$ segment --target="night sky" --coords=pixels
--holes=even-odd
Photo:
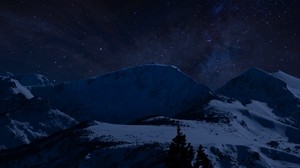
[[[300,78],[300,0],[215,0],[121,0],[117,1],[107,0],[1,0],[0,5],[0,72],[8,71],[14,73],[40,73],[45,75],[53,81],[59,82],[79,79],[97,75],[129,66],[151,63],[171,64],[176,66],[196,80],[205,84],[212,88],[216,88],[231,78],[252,67],[258,67],[268,71],[274,71],[279,69]]]

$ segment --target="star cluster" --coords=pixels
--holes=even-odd
[[[111,0],[98,1],[94,0],[62,0],[58,1],[36,0],[29,1],[11,0],[0,2],[0,70],[16,73],[41,73],[58,82],[83,78],[96,75],[121,68],[148,63],[159,63],[175,65],[195,79],[206,84],[212,88],[216,88],[231,78],[252,67],[259,67],[268,71],[281,70],[296,76],[300,76],[299,38],[300,22],[300,0],[249,0],[241,1],[231,0],[227,1],[213,0],[189,0],[185,1],[151,0],[138,1],[134,0],[125,0],[121,1]]]

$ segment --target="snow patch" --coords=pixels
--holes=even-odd
[[[273,76],[285,82],[286,82],[287,86],[287,87],[291,92],[295,94],[296,97],[300,98],[300,79],[292,76],[288,74],[281,71],[279,71],[275,73],[272,73]]]

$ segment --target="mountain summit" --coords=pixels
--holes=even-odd
[[[300,118],[300,100],[297,96],[299,92],[296,91],[300,90],[300,85],[297,87],[293,81],[297,79],[286,74],[281,72],[272,74],[257,68],[252,68],[241,75],[231,80],[219,89],[218,88],[217,92],[228,97],[233,98],[240,101],[245,105],[250,104],[252,100],[255,100],[266,103],[272,110],[275,115],[286,118],[283,122],[290,123],[294,123],[293,126],[297,125],[298,128],[300,128],[299,122]],[[292,87],[288,86],[292,85]]]
[[[52,86],[40,87],[32,87],[32,92],[36,95],[48,99],[53,102],[56,107],[80,120],[94,119],[107,122],[122,123],[133,121],[142,117],[156,115],[173,116],[179,112],[186,110],[195,105],[206,101],[213,96],[212,91],[207,87],[196,82],[192,79],[173,66],[159,65],[146,65],[129,68],[95,77],[83,80],[66,83]]]

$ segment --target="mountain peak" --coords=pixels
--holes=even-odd
[[[265,71],[260,68],[256,67],[251,67],[253,68],[250,68],[244,72],[264,72],[267,73]]]
[[[178,68],[177,67],[172,65],[158,64],[143,64],[145,65],[141,65],[130,67],[129,67],[114,71],[104,74],[94,77],[92,77],[92,79],[105,77],[118,75],[118,74],[137,75],[145,75],[150,74],[155,75],[159,74],[159,76],[167,74],[174,74],[187,77],[195,82],[197,82],[183,72]]]
[[[50,84],[50,82],[44,75],[40,74],[33,73],[23,74],[15,74],[8,72],[3,72],[5,73],[0,73],[0,76],[3,77],[10,78],[16,80],[23,86],[35,86],[46,85]]]
[[[264,71],[258,68],[252,68],[241,75],[231,80],[219,89],[218,88],[217,92],[231,98],[238,100],[244,104],[248,104],[251,100],[255,100],[266,103],[269,107],[273,109],[273,114],[284,117],[294,117],[294,112],[299,111],[299,99],[296,95],[294,91],[289,86],[287,81],[291,81],[291,77],[280,73],[282,75],[275,75]]]
[[[1,89],[0,96],[0,100],[5,99],[13,95],[21,94],[25,96],[28,99],[32,98],[33,96],[29,90],[25,87],[20,84],[19,81],[16,80],[11,78],[11,77],[4,76],[0,76],[0,91]]]
[[[241,74],[241,75],[234,78],[229,81],[223,86],[216,91],[220,92],[224,92],[229,89],[237,88],[241,89],[248,88],[255,89],[253,88],[258,88],[262,87],[265,82],[269,83],[272,81],[273,84],[275,84],[280,87],[286,85],[282,81],[272,76],[272,75],[265,71],[259,68],[255,67],[254,67],[250,69]]]
[[[158,115],[173,116],[178,113],[188,109],[211,98],[213,95],[212,91],[204,85],[198,83],[183,73],[177,68],[173,66],[156,64],[149,64],[127,68],[102,75],[78,81],[70,82],[54,86],[38,87],[33,87],[32,92],[37,96],[48,99],[53,102],[56,106],[64,111],[72,113],[77,112],[78,116],[76,119],[81,120],[89,119],[93,118],[102,121],[118,123],[123,123],[130,122],[145,116],[154,115]]]
[[[23,86],[40,86],[47,85],[51,82],[43,75],[39,74],[32,73],[34,74],[26,74],[14,75],[14,78],[18,80]]]
[[[254,67],[252,68],[251,68],[246,71],[239,76],[257,77],[265,77],[270,75],[269,73],[259,68],[255,67]]]
[[[155,64],[146,64],[134,66],[124,68],[114,71],[106,73],[106,74],[110,74],[118,72],[131,70],[146,69],[169,69],[176,70],[181,72],[179,68],[175,66],[171,65],[159,64],[153,63]],[[98,75],[101,76],[103,75]]]

